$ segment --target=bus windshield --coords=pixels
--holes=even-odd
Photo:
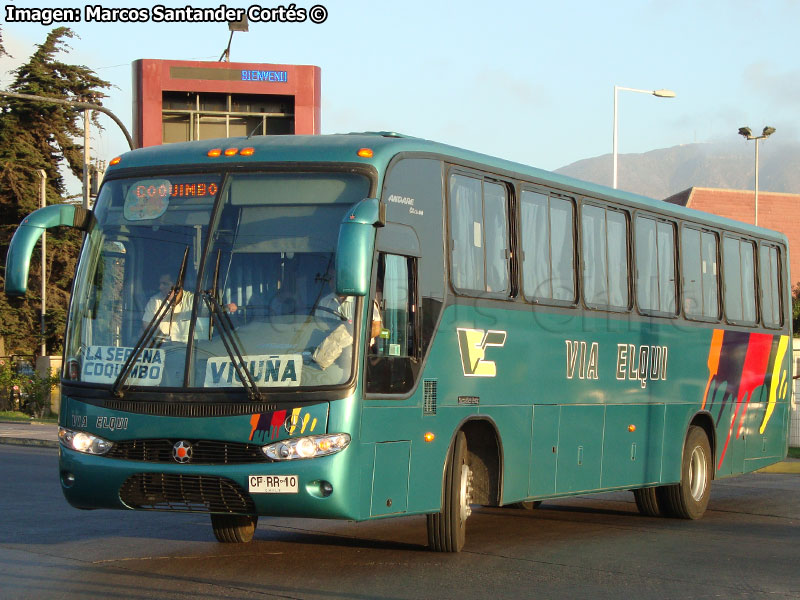
[[[95,208],[96,223],[83,249],[76,277],[66,339],[65,380],[110,385],[117,380],[129,355],[134,357],[123,387],[214,388],[242,387],[242,378],[251,379],[257,387],[275,389],[342,385],[351,377],[353,357],[353,325],[358,304],[355,298],[335,296],[334,265],[339,222],[351,205],[369,195],[369,180],[361,175],[335,172],[247,173],[225,176],[207,173],[147,176],[105,182]]]

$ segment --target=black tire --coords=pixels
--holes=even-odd
[[[527,510],[533,510],[537,508],[543,503],[540,499],[536,501],[523,501],[512,504],[511,507],[512,508]]]
[[[634,489],[633,492],[637,507],[639,511],[643,516],[654,517],[662,516],[658,501],[657,487]]]
[[[218,541],[224,543],[246,543],[252,540],[259,516],[242,515],[212,514],[211,519],[212,528],[215,536]]]
[[[439,552],[459,552],[463,548],[465,540],[465,523],[471,512],[470,504],[472,475],[467,462],[467,447],[465,434],[460,430],[455,439],[447,463],[444,476],[442,510],[438,513],[427,515],[427,527],[429,546],[431,550]]]
[[[710,496],[710,489],[713,467],[710,445],[707,434],[701,427],[691,426],[688,431],[683,451],[680,483],[662,487],[657,490],[658,503],[664,513],[673,517],[695,520],[701,518],[707,507]]]

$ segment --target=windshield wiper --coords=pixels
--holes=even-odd
[[[188,244],[185,250],[177,280],[161,303],[148,323],[134,346],[133,350],[124,363],[120,372],[111,387],[112,395],[118,398],[122,397],[122,387],[144,349],[151,347],[157,331],[166,314],[176,306],[184,285],[189,248]]]
[[[248,398],[252,401],[261,401],[262,397],[236,341],[233,331],[234,328],[229,316],[224,310],[217,299],[215,291],[208,290],[202,293],[202,297],[208,307],[210,314],[210,321],[216,316],[216,320],[219,326],[220,336],[227,353],[238,376],[247,392]]]
[[[221,256],[221,249],[218,249],[215,264],[213,280],[213,295],[218,305],[219,303],[219,289],[218,287],[219,271]],[[208,339],[211,340],[214,326],[214,314],[209,307],[210,312],[209,321],[209,330]]]

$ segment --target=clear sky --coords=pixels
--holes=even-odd
[[[646,89],[668,88],[677,92],[674,100],[621,91],[619,98],[619,152],[634,153],[695,142],[741,141],[736,132],[744,124],[759,132],[765,124],[778,128],[772,142],[799,140],[800,72],[797,38],[800,27],[800,2],[793,0],[584,0],[477,2],[473,0],[441,1],[320,0],[329,12],[325,23],[250,23],[250,32],[234,34],[231,61],[312,64],[322,68],[322,133],[388,129],[456,145],[552,170],[578,160],[612,152],[613,85]],[[60,59],[86,65],[114,85],[105,104],[131,128],[131,61],[142,58],[218,60],[229,38],[226,23],[80,23],[68,24],[81,37],[70,42],[74,51]],[[4,43],[14,59],[0,58],[0,87],[6,88],[13,79],[11,72],[56,25],[9,23],[3,8],[2,29]],[[106,130],[92,135],[93,154],[108,159],[128,149],[123,136],[106,116],[99,117]],[[75,0],[49,1],[3,0],[2,7],[85,7]],[[159,2],[98,0],[102,7],[152,7]],[[223,2],[188,0],[160,3],[167,6],[217,7]],[[319,0],[298,0],[296,7],[310,9]],[[254,3],[230,0],[227,7],[247,7]],[[262,7],[276,7],[281,4],[261,2]]]

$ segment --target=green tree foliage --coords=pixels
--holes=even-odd
[[[800,335],[800,282],[793,289],[793,301],[792,305],[793,311],[793,331],[795,336]]]
[[[65,183],[60,169],[62,165],[76,177],[81,177],[83,160],[83,115],[82,111],[63,105],[0,97],[0,255],[3,259],[0,269],[0,284],[5,280],[4,260],[11,237],[21,220],[28,214],[39,207],[40,169],[46,173],[46,200],[48,204],[61,203],[65,192]],[[87,67],[68,64],[57,60],[59,55],[69,50],[66,40],[76,37],[70,29],[61,27],[51,31],[29,59],[14,71],[15,79],[9,91],[47,97],[101,104],[109,83],[99,78]],[[69,295],[81,240],[80,234],[70,229],[58,228],[49,230],[47,238],[47,343],[49,352],[57,352],[60,347]],[[39,346],[41,259],[38,248],[32,259],[28,293],[25,299],[8,298],[0,293],[0,336],[4,336],[7,353],[32,354]],[[5,53],[0,37],[0,53]]]

